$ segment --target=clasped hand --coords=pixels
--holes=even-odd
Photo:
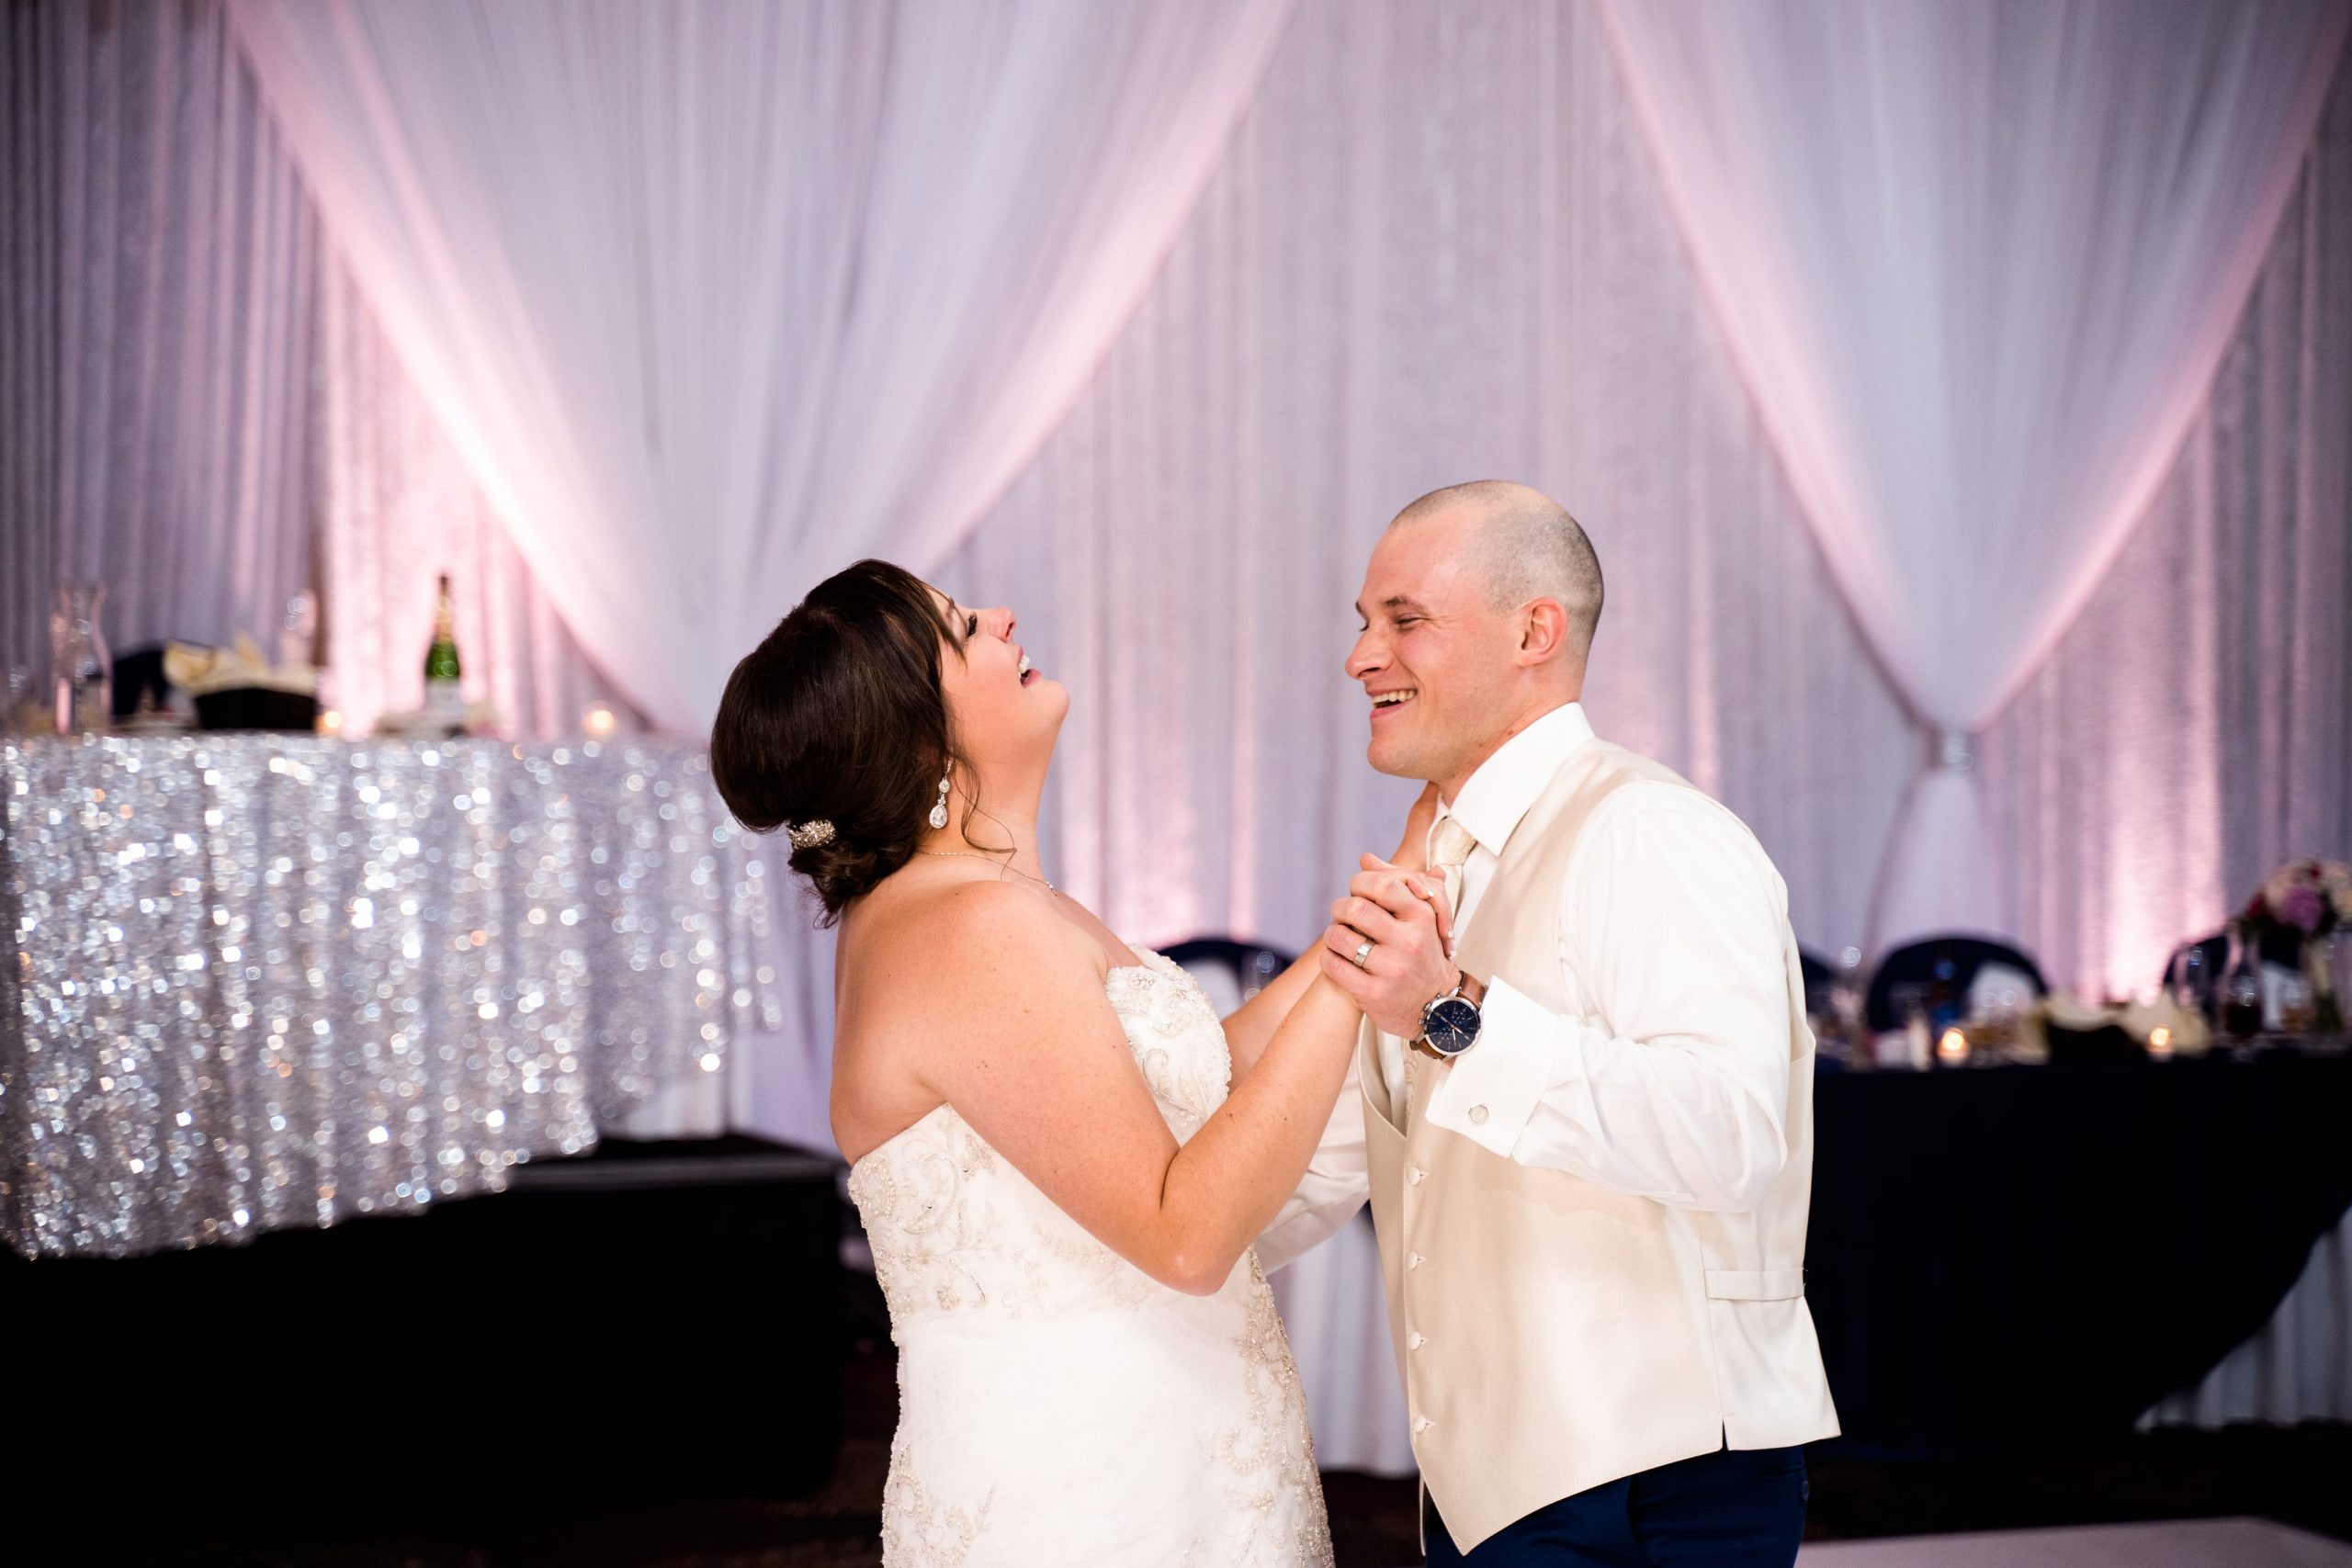
[[[1331,924],[1323,934],[1318,953],[1322,973],[1350,996],[1378,1028],[1408,1041],[1420,1035],[1422,1010],[1429,1001],[1453,988],[1460,976],[1452,959],[1451,915],[1442,878],[1418,864],[1437,796],[1432,785],[1415,806],[1396,862],[1365,852],[1345,896],[1331,904]],[[1355,958],[1370,943],[1362,964]]]

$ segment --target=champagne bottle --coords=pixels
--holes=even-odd
[[[434,636],[424,660],[425,712],[454,726],[463,723],[464,705],[460,688],[460,663],[454,633],[454,607],[448,574],[441,573],[439,581]]]

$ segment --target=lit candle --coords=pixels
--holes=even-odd
[[[1940,1062],[1947,1066],[1963,1066],[1969,1057],[1970,1046],[1964,1033],[1959,1028],[1947,1028],[1938,1042],[1937,1054]]]
[[[2151,1057],[2157,1059],[2167,1059],[2173,1055],[2172,1033],[2168,1027],[2157,1026],[2151,1031],[2147,1043],[2147,1050]]]
[[[343,731],[343,716],[338,709],[329,707],[318,712],[316,722],[316,733],[327,737],[338,737]]]
[[[617,716],[610,706],[600,703],[591,706],[583,713],[582,721],[583,728],[590,739],[602,739],[610,738],[617,728]]]

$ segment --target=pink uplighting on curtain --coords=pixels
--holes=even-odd
[[[719,582],[707,518],[753,519],[765,481],[705,458],[754,439],[774,452],[783,545],[829,547],[815,525],[859,491],[820,461],[876,389],[940,378],[939,402],[826,459],[862,470],[967,394],[968,367],[1020,363],[995,381],[1003,491],[933,574],[961,597],[1012,604],[1026,642],[1076,696],[1046,805],[1047,868],[1123,933],[1147,944],[1217,930],[1296,948],[1321,928],[1329,898],[1363,848],[1385,849],[1411,786],[1370,773],[1361,694],[1340,676],[1351,601],[1379,527],[1404,500],[1477,474],[1523,477],[1562,496],[1594,531],[1611,599],[1587,705],[1610,737],[1668,761],[1720,794],[1773,855],[1801,939],[1832,956],[1864,938],[1875,871],[1917,773],[1922,725],[1831,572],[1785,446],[1818,443],[1843,466],[1845,407],[1772,402],[1669,200],[1602,10],[1587,0],[1301,0],[1238,123],[1196,164],[1173,156],[1118,191],[1054,178],[996,207],[952,189],[861,223],[838,222],[831,186],[741,170],[693,141],[737,111],[753,114],[762,145],[879,185],[945,133],[894,99],[874,57],[888,1],[862,6],[705,5],[415,11],[495,53],[539,28],[598,51],[606,87],[646,69],[718,72],[712,115],[673,114],[664,99],[598,96],[577,150],[602,167],[700,170],[685,209],[532,188],[572,122],[545,117],[543,61],[515,63],[513,104],[473,102],[486,61],[385,49],[388,92],[355,129],[313,105],[363,213],[390,193],[489,248],[418,264],[404,216],[349,236],[314,207],[215,0],[142,7],[51,0],[10,33],[0,198],[62,220],[20,224],[0,251],[0,491],[25,526],[0,575],[0,638],[24,666],[47,659],[46,596],[69,568],[125,589],[109,611],[133,641],[266,629],[287,593],[324,589],[335,674],[385,705],[414,701],[434,572],[456,567],[469,679],[526,735],[575,734],[585,701],[606,696],[549,584],[588,569],[593,524],[630,549],[675,544],[614,613],[647,612],[613,657],[634,686],[684,692],[676,585]],[[2352,78],[2338,81],[2226,350],[2136,522],[2125,519],[2110,561],[2073,607],[2062,571],[2052,608],[1995,592],[1967,601],[2048,637],[1984,648],[1915,626],[1881,629],[1941,662],[1990,649],[2020,671],[1971,739],[1962,807],[1982,804],[2019,942],[2057,985],[2095,996],[2153,986],[2178,941],[2207,935],[2268,870],[2293,855],[2352,853]],[[1285,1306],[1327,1462],[1410,1467],[1376,1278],[1360,1230],[1284,1274]],[[1025,327],[860,252],[974,232],[1035,200],[1068,233],[1089,228],[1104,201],[1144,218],[1177,202],[1163,264],[1156,220],[1099,228],[1102,275],[1134,283]],[[825,1146],[832,941],[779,886],[775,961],[786,1023],[739,1043],[733,1124]],[[2194,1404],[2204,1418],[2296,1415],[2291,1383],[2335,1353],[2352,1252],[2335,1241],[2289,1306],[2308,1339],[2266,1337],[2219,1369]],[[1772,344],[1826,399],[1871,367],[1846,322],[1873,294],[1798,300]],[[799,236],[775,291],[716,327],[639,310],[632,289],[718,299],[743,260]],[[623,268],[602,252],[612,234],[682,235],[694,212],[732,237],[698,259],[665,252]],[[1741,212],[1716,213],[1729,274],[1808,275],[1794,243],[1755,244]],[[1019,168],[1021,104],[930,106]],[[2251,58],[2143,6],[2145,42],[2225,72]],[[1978,0],[1868,7],[1876,27],[2002,20]],[[1060,253],[1005,238],[1027,299],[1058,299]],[[1897,390],[1960,385],[1967,356],[1928,337]],[[2036,433],[2023,348],[1997,399],[2016,452]],[[538,515],[555,566],[526,560],[484,478]],[[980,496],[977,468],[899,471],[909,494]],[[1958,253],[2013,228],[2020,265],[2064,230],[2018,209]],[[368,143],[383,116],[416,178],[379,183]],[[642,50],[612,18],[676,14],[679,36]],[[1858,188],[1908,221],[1959,199]],[[1831,491],[1873,534],[1917,511],[1877,514],[1871,492]],[[2064,425],[2131,378],[2077,378]],[[1826,167],[1897,158],[1852,136],[1824,152]],[[345,6],[328,60],[382,19]],[[1898,457],[1952,422],[1894,421]],[[2022,92],[2074,59],[2055,49],[2004,89]],[[1041,61],[974,20],[979,45]],[[2132,181],[2086,201],[2120,215]]]
[[[1291,0],[1214,0],[1174,7],[975,0],[953,6],[777,6],[748,0],[514,0],[488,8],[451,0],[230,0],[233,23],[336,245],[414,379],[582,647],[657,726],[688,734],[707,725],[731,665],[813,581],[864,554],[888,555],[922,570],[947,552],[1027,461],[1139,299],[1215,166],[1289,16]]]
[[[1914,0],[1769,0],[1736,7],[1660,0],[1603,0],[1604,16],[1635,107],[1702,279],[1836,581],[1892,679],[1932,738],[1881,874],[1873,946],[1942,929],[2016,930],[1971,766],[1973,741],[2038,666],[2104,576],[2172,464],[2245,301],[2316,124],[2352,13],[2326,3],[2161,8],[2112,0],[2060,7],[2018,0],[1962,7]]]

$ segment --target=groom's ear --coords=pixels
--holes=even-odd
[[[1520,610],[1518,663],[1524,668],[1549,662],[1568,650],[1568,618],[1565,609],[1556,599],[1545,597],[1530,601]]]

